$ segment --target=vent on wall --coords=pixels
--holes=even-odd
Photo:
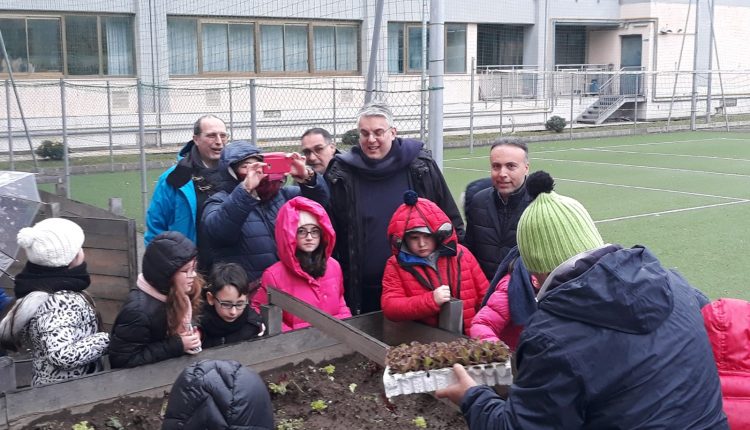
[[[221,95],[219,90],[215,89],[207,89],[205,92],[205,101],[207,106],[212,107],[219,107],[221,103]]]
[[[111,92],[111,106],[112,110],[119,111],[125,111],[130,110],[130,92],[123,90],[116,90]]]

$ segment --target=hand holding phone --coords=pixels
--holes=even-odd
[[[290,172],[292,159],[282,152],[273,152],[264,154],[264,158],[263,162],[266,164],[263,168],[263,173],[268,174],[271,180],[279,179]]]

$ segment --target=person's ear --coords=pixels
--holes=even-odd
[[[206,299],[209,305],[213,306],[215,301],[215,297],[214,296],[211,292],[207,292],[206,297]]]
[[[394,140],[397,136],[397,131],[396,127],[392,127],[393,133]]]

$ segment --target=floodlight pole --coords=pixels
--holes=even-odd
[[[443,166],[443,96],[444,82],[443,78],[444,72],[444,41],[445,37],[444,26],[445,7],[444,0],[432,0],[430,6],[430,28],[429,53],[430,63],[429,67],[430,77],[430,84],[428,126],[429,146],[432,152],[432,157],[442,172]]]
[[[384,0],[377,0],[376,5],[375,18],[368,66],[368,72],[366,85],[365,104],[371,103],[373,97],[375,77],[377,70],[377,57],[379,46],[379,42],[382,24],[382,20]]]
[[[696,128],[697,102],[697,73],[696,73],[698,65],[698,36],[700,8],[699,4],[699,0],[696,0],[694,48],[692,79],[691,109],[690,130],[695,132]]]

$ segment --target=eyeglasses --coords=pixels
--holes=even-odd
[[[223,141],[225,141],[229,139],[230,135],[226,133],[210,133],[208,134],[203,134],[203,136],[209,139],[215,140],[219,138]]]
[[[360,129],[359,132],[360,136],[365,139],[368,139],[371,135],[375,137],[376,138],[381,138],[389,131],[394,127],[390,127],[386,129],[378,129],[371,132],[367,131],[368,130]]]
[[[325,149],[327,147],[331,145],[331,143],[327,143],[324,145],[319,145],[311,149],[307,148],[303,149],[301,152],[304,156],[308,157],[313,153],[317,156],[321,155]]]
[[[296,233],[297,237],[301,239],[306,238],[308,235],[314,239],[315,239],[319,238],[321,234],[321,230],[316,228],[317,229],[308,230],[304,228],[299,228]]]
[[[242,301],[235,303],[222,301],[218,299],[216,299],[216,301],[220,306],[222,309],[229,310],[233,308],[233,307],[240,311],[244,310],[248,303],[246,301]]]

